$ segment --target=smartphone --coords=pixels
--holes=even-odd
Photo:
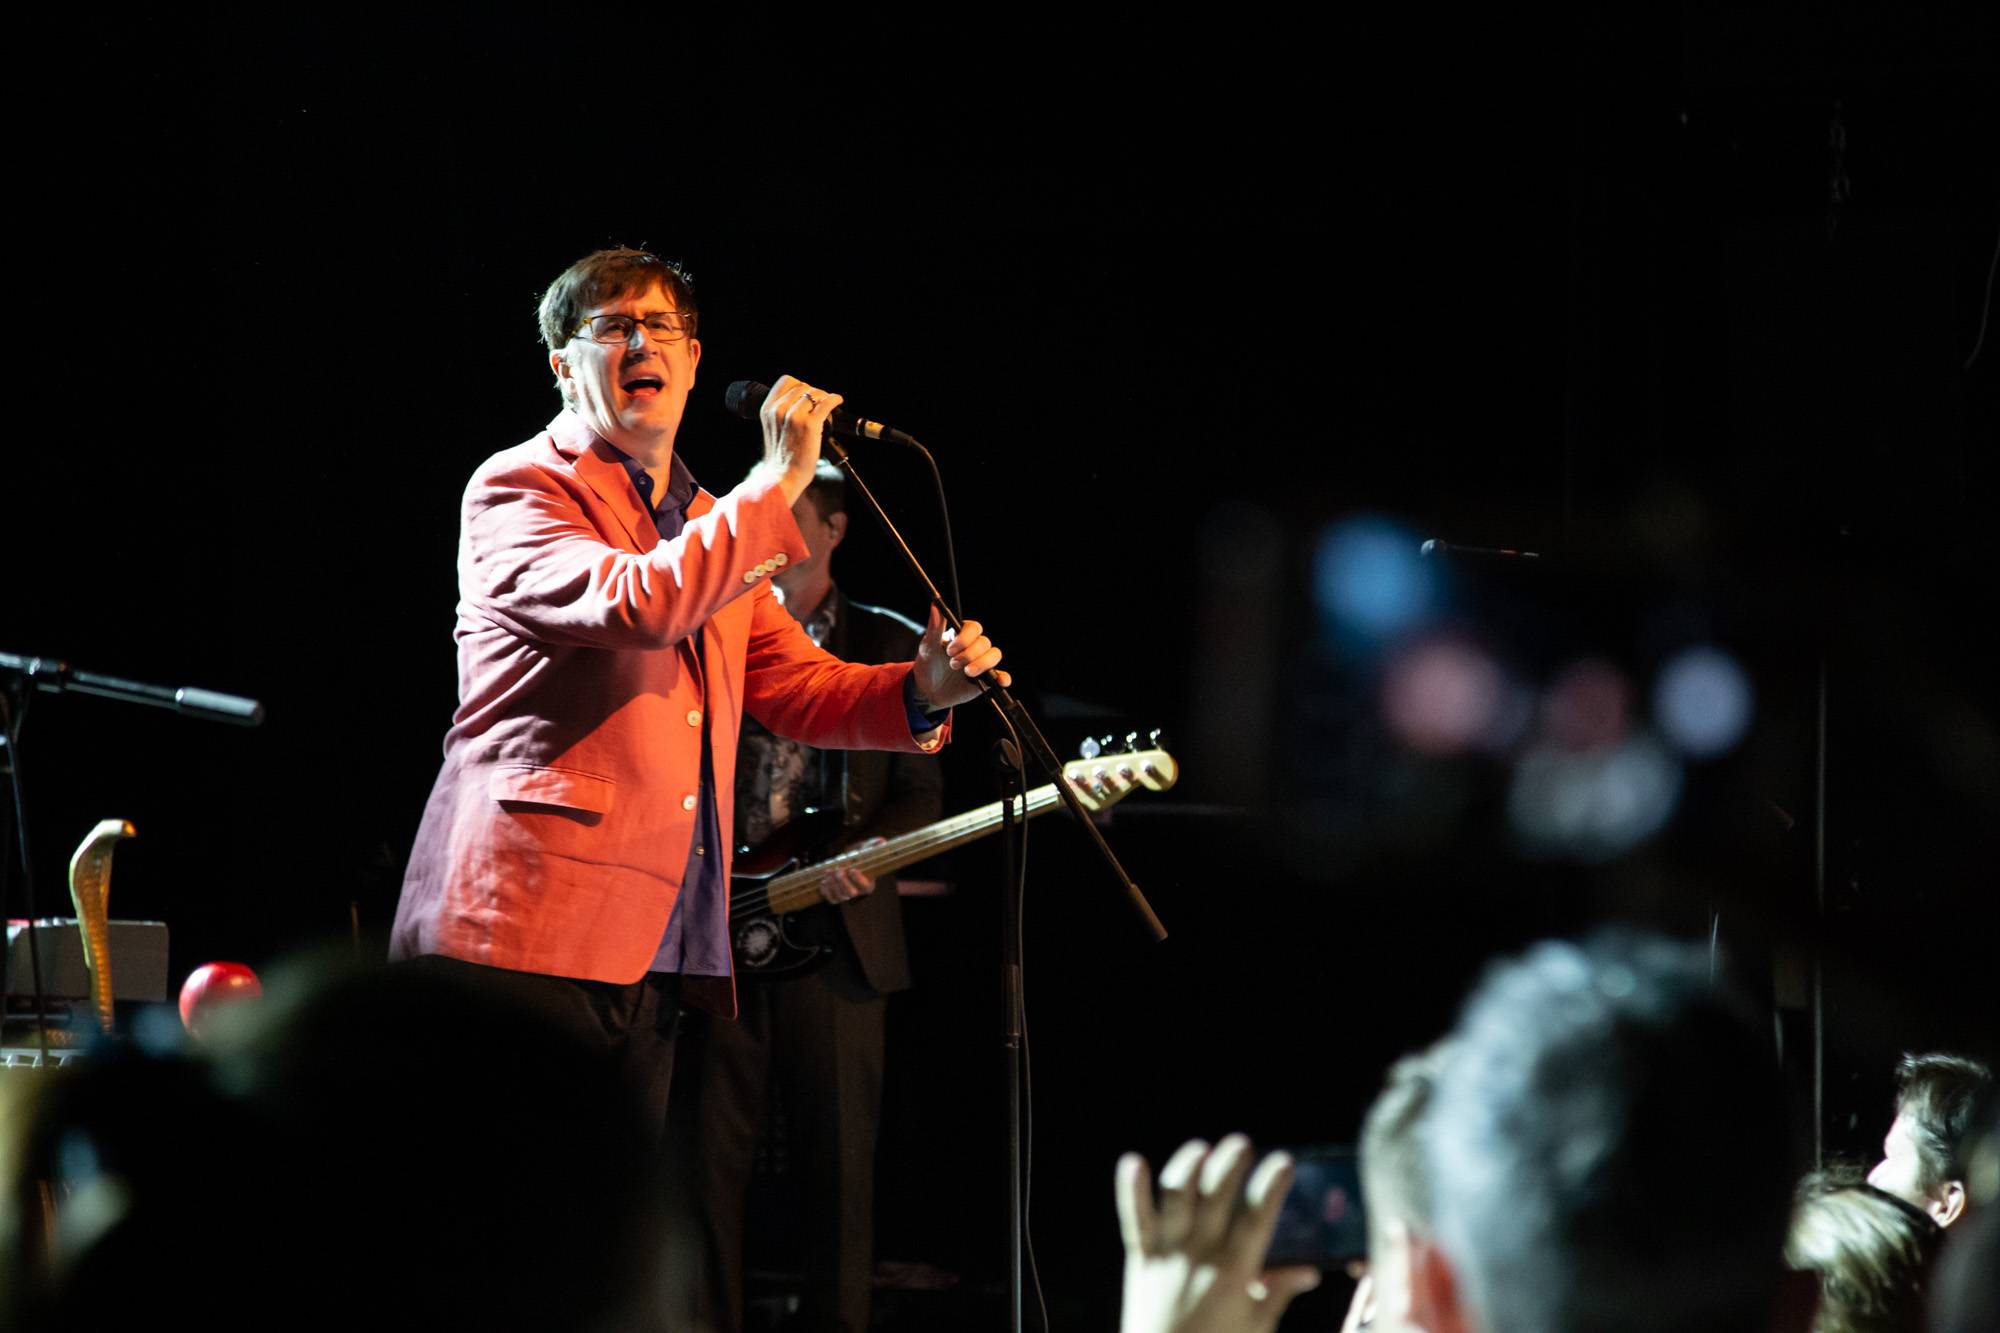
[[[1355,1148],[1347,1145],[1315,1145],[1284,1149],[1296,1163],[1293,1183],[1283,1205],[1266,1259],[1266,1267],[1314,1265],[1334,1271],[1367,1254],[1367,1226]]]

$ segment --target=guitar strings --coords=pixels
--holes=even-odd
[[[999,827],[1002,802],[996,801],[930,827],[873,847],[854,849],[812,866],[779,874],[765,883],[730,895],[730,917],[759,912],[776,902],[785,910],[798,910],[819,900],[818,884],[828,871],[838,868],[854,868],[870,874],[899,867],[974,840]],[[1046,812],[1060,802],[1060,796],[1053,784],[1046,784],[1027,793],[1024,819]],[[1135,784],[1161,791],[1173,785],[1170,777],[1163,785],[1138,777]]]
[[[1002,805],[997,801],[908,836],[911,840],[895,839],[878,846],[854,849],[813,866],[780,874],[764,884],[730,895],[731,916],[759,911],[775,900],[781,903],[791,897],[818,899],[818,883],[829,870],[852,867],[868,874],[931,856],[991,831],[980,826],[990,822],[997,829]],[[1046,785],[1028,793],[1026,816],[1031,817],[1052,808],[1060,800],[1053,785]],[[804,900],[793,907],[808,905]]]

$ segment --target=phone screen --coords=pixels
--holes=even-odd
[[[1333,1270],[1367,1254],[1367,1228],[1355,1149],[1347,1146],[1325,1145],[1286,1150],[1296,1162],[1294,1181],[1282,1208],[1265,1264],[1270,1267],[1312,1265]]]

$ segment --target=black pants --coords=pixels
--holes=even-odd
[[[697,1142],[691,1166],[705,1260],[696,1327],[734,1333],[742,1328],[745,1205],[760,1118],[774,1078],[798,1149],[801,1242],[805,1281],[799,1327],[861,1333],[868,1327],[873,1269],[874,1166],[881,1107],[886,999],[868,986],[850,950],[843,948],[829,965],[801,980],[741,985],[738,1020],[704,1023],[697,1048],[684,1053],[700,1071]]]
[[[673,1069],[675,1041],[681,1018],[678,974],[651,973],[628,986],[495,968],[440,956],[422,956],[404,965],[449,973],[545,1015],[574,1034],[579,1043],[616,1061],[631,1087],[645,1123],[657,1140],[663,1132]]]

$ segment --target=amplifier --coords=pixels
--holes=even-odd
[[[169,999],[168,930],[164,922],[115,920],[109,922],[110,969],[114,1000],[161,1002]],[[84,961],[82,933],[75,918],[39,918],[34,921],[43,992],[51,999],[84,1000],[90,997],[89,972]],[[34,996],[35,979],[28,947],[28,921],[10,918],[7,923],[7,987],[10,999]]]
[[[39,1047],[9,1047],[0,1048],[0,1069],[25,1068],[39,1068],[44,1064]],[[48,1052],[48,1064],[53,1067],[64,1067],[81,1058],[83,1053],[80,1049],[52,1046]]]

